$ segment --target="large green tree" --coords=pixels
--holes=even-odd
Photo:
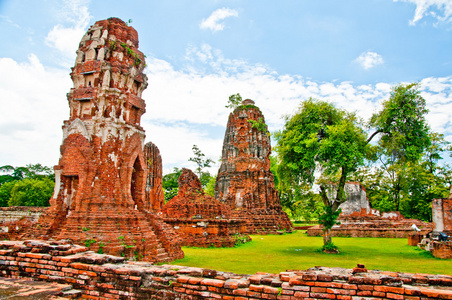
[[[367,137],[357,117],[353,114],[337,108],[329,102],[310,99],[303,102],[297,112],[287,120],[283,129],[275,135],[279,160],[278,174],[283,185],[296,188],[305,184],[312,186],[315,182],[319,186],[321,198],[325,207],[325,211],[320,218],[324,231],[323,239],[325,247],[331,244],[331,230],[339,213],[339,205],[345,201],[346,197],[344,189],[348,176],[363,164],[367,149]]]

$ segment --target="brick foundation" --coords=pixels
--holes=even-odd
[[[155,265],[143,262],[126,262],[124,258],[85,252],[86,248],[63,243],[47,244],[39,241],[17,242],[1,241],[0,246],[0,272],[4,278],[29,278],[69,284],[75,289],[80,290],[84,299],[229,299],[233,300],[264,299],[294,300],[299,299],[343,299],[347,300],[370,299],[408,299],[413,300],[452,299],[452,276],[440,275],[398,273],[379,271],[368,271],[363,267],[352,269],[317,267],[302,271],[288,271],[277,274],[259,273],[252,275],[242,275],[199,268],[170,265]]]

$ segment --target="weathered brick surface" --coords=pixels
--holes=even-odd
[[[144,148],[145,160],[147,164],[148,168],[148,173],[146,181],[145,197],[145,201],[146,209],[154,212],[158,212],[162,207],[164,203],[164,194],[162,184],[163,180],[162,167],[162,160],[159,149],[156,145],[151,142],[146,143]]]
[[[363,210],[361,213],[356,212],[348,215],[340,215],[338,219],[341,223],[340,225],[334,227],[331,232],[332,236],[368,237],[406,238],[411,234],[413,234],[412,224],[414,224],[421,229],[420,235],[424,235],[431,231],[433,227],[432,223],[429,223],[413,219],[405,219],[399,212],[381,213],[377,211],[372,211],[370,214]],[[321,236],[323,231],[321,226],[314,226],[307,229],[308,236]]]
[[[85,299],[247,299],[430,299],[452,299],[451,283],[452,277],[444,275],[414,274],[377,271],[370,271],[356,274],[350,269],[317,267],[302,271],[289,271],[278,274],[260,273],[252,275],[242,275],[198,268],[172,265],[155,265],[148,262],[138,262],[126,261],[124,257],[96,254],[89,251],[84,247],[68,244],[64,241],[56,242],[28,241],[24,242],[14,241],[0,241],[0,274],[6,278],[29,278],[70,285]],[[39,266],[28,261],[32,257],[40,258]],[[54,263],[65,261],[64,265],[59,266]],[[408,278],[411,284],[404,283]],[[67,250],[71,254],[62,254]],[[319,279],[328,279],[328,281],[319,281]]]
[[[35,230],[28,232],[25,236],[53,237],[59,239],[69,238],[75,242],[88,245],[90,249],[118,255],[135,256],[148,261],[167,261],[184,256],[180,246],[181,240],[175,232],[156,215],[149,211],[161,205],[162,195],[158,189],[160,183],[158,178],[150,183],[156,188],[146,191],[148,179],[160,176],[158,169],[162,166],[156,149],[151,143],[144,147],[145,132],[140,125],[141,117],[145,110],[145,103],[141,96],[147,85],[147,78],[143,71],[145,64],[144,56],[138,49],[138,36],[137,31],[116,17],[94,23],[88,30],[80,42],[75,64],[71,74],[74,86],[67,95],[70,111],[69,119],[64,121],[60,160],[55,169],[56,182],[54,195],[50,200],[51,207],[46,214],[42,216]]]
[[[236,217],[247,220],[247,232],[252,233],[275,233],[279,230],[292,231],[292,226],[286,214],[282,209],[277,191],[274,186],[273,175],[270,169],[270,161],[269,157],[271,153],[270,138],[266,129],[265,120],[262,113],[252,100],[247,99],[230,114],[223,144],[222,161],[217,177],[214,197],[231,207]],[[253,122],[257,122],[259,128],[253,127]]]
[[[230,207],[222,203],[204,192],[199,179],[191,170],[184,168],[178,180],[179,188],[178,194],[164,205],[160,212],[166,223],[171,225],[177,233],[179,233],[183,240],[183,245],[201,247],[231,247],[236,244],[237,238],[246,241],[250,240],[249,236],[245,234],[246,230],[246,221],[234,218],[233,219]]]

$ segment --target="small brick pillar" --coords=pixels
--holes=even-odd
[[[408,235],[408,245],[411,246],[416,246],[422,241],[423,237],[423,235],[419,233],[412,233]]]

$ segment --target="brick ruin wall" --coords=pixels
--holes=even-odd
[[[390,218],[386,219],[379,217],[368,217],[358,217],[354,219],[339,219],[342,225],[336,225],[332,228],[331,235],[341,237],[371,237],[394,238],[407,238],[414,230],[410,227],[414,224],[421,229],[421,234],[426,234],[433,230],[433,224],[412,219],[392,219]],[[322,236],[323,232],[321,225],[308,228],[307,231],[308,236]]]
[[[180,176],[178,180],[179,189],[178,194],[165,204],[159,213],[161,214],[165,222],[171,226],[180,235],[183,240],[182,245],[186,246],[203,247],[231,247],[235,246],[237,242],[245,242],[251,240],[246,233],[246,220],[234,218],[230,207],[207,194],[203,190],[199,178],[189,169],[183,168]]]
[[[246,220],[248,233],[276,233],[281,230],[292,231],[292,225],[286,213],[282,211],[279,196],[274,186],[273,175],[270,169],[270,158],[271,151],[270,138],[266,129],[264,116],[258,107],[254,105],[254,101],[246,99],[229,116],[223,144],[221,165],[218,172],[215,189],[215,198],[223,202],[231,208],[235,217]]]
[[[26,218],[31,221],[36,222],[39,218],[49,207],[40,207],[18,206],[14,206],[12,207],[0,207],[0,225],[11,222]]]
[[[347,201],[340,206],[343,211],[338,218],[340,224],[333,227],[331,232],[332,236],[347,237],[374,237],[397,238],[406,238],[413,233],[412,225],[414,224],[421,230],[421,234],[426,234],[433,230],[433,224],[414,219],[406,219],[398,212],[382,212],[372,209],[366,196],[366,191],[362,185],[354,182],[346,183],[346,191],[348,195]],[[318,225],[307,229],[308,236],[321,236],[323,233],[322,226]]]
[[[150,263],[125,261],[124,257],[118,257],[90,252],[86,252],[86,248],[61,242],[51,244],[38,241],[17,242],[1,241],[0,246],[0,272],[4,278],[30,278],[37,280],[70,284],[73,290],[81,292],[83,298],[90,299],[233,299],[241,300],[252,299],[277,299],[284,300],[307,299],[341,299],[345,300],[364,299],[405,299],[409,300],[452,299],[452,276],[387,272],[383,271],[368,271],[362,266],[352,269],[317,267],[302,271],[288,271],[277,274],[259,273],[252,275],[242,275],[208,269],[170,265],[155,265]]]
[[[452,198],[444,198],[442,199],[434,199],[432,202],[432,215],[434,226],[434,230],[440,232],[445,232],[449,235],[452,235]]]

